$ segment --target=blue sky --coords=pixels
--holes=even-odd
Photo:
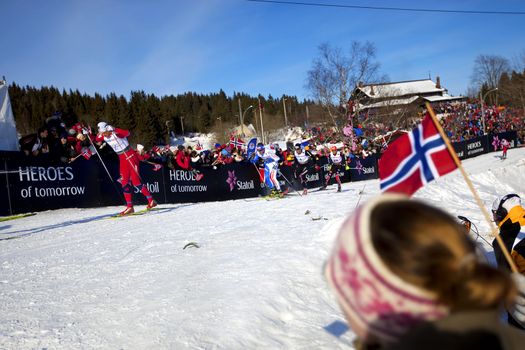
[[[422,79],[439,75],[444,86],[454,95],[465,93],[469,85],[474,61],[478,54],[497,54],[511,59],[525,52],[525,16],[481,15],[398,12],[253,3],[243,0],[130,0],[124,1],[80,0],[1,0],[0,9],[4,32],[0,39],[0,76],[4,74],[9,82],[39,87],[52,85],[59,88],[76,89],[89,94],[114,92],[128,97],[131,90],[140,90],[160,96],[194,91],[201,93],[217,92],[222,88],[229,96],[234,92],[280,96],[284,94],[307,98],[310,93],[304,88],[307,72],[317,54],[318,45],[325,42],[344,49],[354,40],[374,42],[382,73],[388,75],[391,81]],[[525,11],[525,3],[521,0],[500,1],[480,0],[451,1],[323,0],[302,1],[339,4],[491,11]]]

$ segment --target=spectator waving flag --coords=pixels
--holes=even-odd
[[[232,145],[237,148],[239,147],[243,147],[245,146],[245,142],[241,139],[237,137],[232,136],[230,139],[229,144]]]
[[[447,149],[445,142],[439,133],[430,115],[428,113],[423,119],[420,125],[411,132],[400,137],[389,145],[379,161],[379,167],[380,187],[383,192],[396,192],[411,195],[421,187],[433,180],[452,171],[457,168],[453,158]]]
[[[257,138],[253,138],[248,142],[247,149],[246,158],[248,158],[254,153],[256,146],[257,142]]]
[[[197,144],[196,145],[195,150],[199,151],[203,150],[203,147],[199,140],[197,140]]]
[[[85,148],[82,152],[81,155],[87,160],[89,160],[93,154],[89,148]]]

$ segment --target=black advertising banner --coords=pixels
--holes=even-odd
[[[99,191],[100,187],[97,180],[99,177],[97,169],[93,167],[89,163],[80,161],[69,164],[65,163],[50,163],[47,159],[18,158],[11,160],[7,160],[7,178],[3,181],[9,189],[11,213],[7,205],[2,205],[1,215],[4,215],[71,207],[89,207],[100,206]]]
[[[98,195],[98,200],[103,206],[116,205],[120,205],[125,203],[122,190],[121,183],[118,181],[120,177],[118,158],[117,157],[111,158],[104,158],[104,163],[102,163],[98,157],[93,156],[88,160],[83,159],[80,158],[75,161],[85,166],[87,171],[90,175],[90,178],[97,182],[99,188]]]
[[[486,153],[500,151],[501,149],[501,143],[504,138],[510,143],[510,148],[513,148],[517,146],[517,131],[511,131],[495,134],[490,134],[465,141],[451,143],[453,146],[460,160],[477,156]]]
[[[466,141],[462,141],[460,142],[456,142],[452,143],[452,145],[457,155],[460,160],[466,159],[466,153],[467,155],[466,148]]]
[[[349,172],[351,181],[358,181],[374,179],[378,178],[377,156],[375,154],[364,158],[355,157],[351,159],[349,166],[350,167]]]
[[[11,212],[11,206],[9,194],[8,179],[8,174],[9,176],[8,169],[7,160],[3,159],[0,159],[1,163],[0,164],[0,202],[1,204],[0,215],[6,215]]]
[[[223,200],[245,198],[258,196],[262,192],[262,188],[258,172],[252,164],[246,163],[233,163],[219,168],[219,176],[215,176],[215,184],[212,184],[217,197]],[[210,168],[209,172],[212,173],[214,170]],[[211,201],[215,199],[207,199]]]
[[[165,178],[164,179],[165,172],[165,168],[161,168],[155,172],[154,168],[154,164],[141,162],[139,165],[139,172],[142,185],[147,187],[147,188],[152,195],[155,200],[159,203],[166,203]],[[141,193],[139,188],[133,186],[133,195],[132,197],[134,205],[135,204],[147,205],[147,201],[146,197]]]
[[[211,201],[253,197],[259,195],[261,192],[260,180],[255,168],[251,164],[243,163],[234,163],[220,166],[215,169],[208,167],[204,167],[198,170],[202,176],[201,180],[197,180],[197,174],[191,171],[176,169],[166,169],[164,174],[165,178],[166,198],[168,203]]]
[[[484,136],[483,137],[479,137],[475,138],[465,141],[465,149],[466,153],[465,158],[470,158],[483,154],[487,153],[489,151],[488,146],[487,138],[488,137]]]
[[[489,152],[494,152],[499,151],[502,149],[501,144],[504,139],[507,140],[510,144],[510,148],[514,148],[517,147],[517,132],[515,131],[509,131],[511,132],[506,132],[495,134],[491,134],[487,135],[488,139],[488,146]]]
[[[285,177],[293,186],[294,190],[302,190],[302,186],[299,178],[296,178],[295,173],[295,166],[280,166],[279,169],[282,175],[277,177],[281,184],[285,184],[285,187],[289,187],[288,182],[283,178]],[[306,182],[307,184],[307,188],[315,188],[320,186],[324,183],[321,180],[322,178],[319,171],[316,170],[314,165],[312,164],[307,166],[308,171],[305,175]]]

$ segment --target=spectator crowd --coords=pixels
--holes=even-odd
[[[26,135],[19,140],[22,151],[29,156],[44,156],[54,162],[70,163],[81,157],[88,159],[97,152],[107,156],[108,150],[103,150],[104,144],[98,145],[95,141],[96,136],[90,126],[70,116],[64,116],[59,112],[55,112],[35,134]],[[365,158],[373,154],[381,154],[395,138],[398,134],[403,134],[406,130],[396,130],[391,124],[379,123],[369,123],[361,118],[355,117],[361,122],[348,125],[341,131],[325,126],[315,126],[304,131],[297,141],[317,159],[328,156],[331,147],[335,145],[342,153],[348,163],[355,157]],[[523,143],[525,132],[525,119],[523,112],[510,108],[487,105],[482,109],[480,104],[467,102],[434,104],[434,109],[445,130],[452,142],[462,141],[483,135],[483,127],[487,133],[496,133],[517,130],[519,142]],[[193,170],[202,167],[216,167],[226,164],[248,161],[246,143],[232,134],[230,141],[223,144],[216,143],[211,149],[204,149],[200,144],[187,146],[157,145],[148,150],[138,143],[137,151],[142,161],[152,163],[157,171],[162,165],[175,169]],[[287,142],[285,147],[276,143],[270,144],[285,166],[292,165],[294,157],[294,142]],[[413,125],[417,124],[420,120],[413,120]],[[482,120],[482,112],[485,118],[485,124]]]

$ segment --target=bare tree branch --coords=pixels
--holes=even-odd
[[[335,126],[337,127],[337,119],[345,116],[344,108],[358,82],[369,82],[377,78],[380,65],[376,60],[376,50],[374,45],[369,42],[362,43],[354,40],[346,54],[340,47],[333,47],[327,43],[323,43],[318,47],[319,53],[318,57],[314,59],[311,70],[308,70],[306,88],[310,90],[315,100],[322,105],[328,112]]]

